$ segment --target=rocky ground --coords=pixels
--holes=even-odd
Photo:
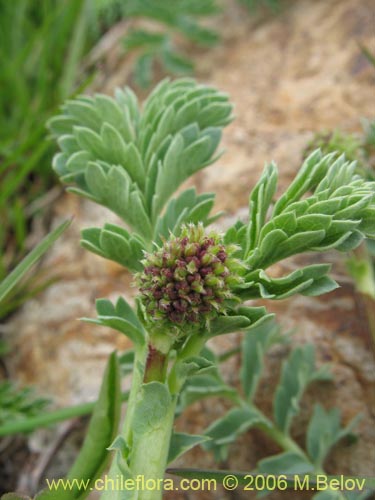
[[[217,22],[224,42],[197,57],[197,78],[228,92],[235,105],[236,120],[225,131],[223,143],[226,152],[216,164],[197,175],[194,181],[200,191],[217,192],[217,209],[225,209],[228,214],[222,223],[224,228],[235,217],[243,215],[249,193],[265,163],[274,159],[280,168],[280,189],[287,184],[300,166],[303,150],[315,131],[339,127],[347,132],[360,130],[360,117],[373,117],[375,113],[374,91],[375,71],[361,54],[357,43],[371,44],[374,9],[368,0],[299,0],[288,4],[278,16],[252,18],[234,3]],[[76,318],[94,315],[94,298],[100,297],[114,298],[121,294],[130,299],[134,293],[130,276],[119,267],[85,251],[78,246],[80,228],[100,225],[114,217],[90,202],[78,200],[72,195],[64,195],[54,206],[54,225],[73,213],[75,218],[71,227],[54,247],[43,263],[61,278],[40,296],[29,302],[2,328],[11,342],[13,354],[9,368],[14,379],[26,384],[35,384],[40,393],[50,395],[57,406],[95,399],[107,356],[115,348],[122,350],[128,347],[127,340],[112,331],[78,322]],[[343,287],[323,298],[298,297],[270,305],[285,329],[295,328],[293,344],[312,342],[316,345],[318,362],[331,361],[335,381],[313,386],[303,399],[302,413],[294,428],[294,436],[301,442],[313,401],[340,408],[344,424],[358,413],[364,415],[358,427],[359,441],[354,445],[336,447],[326,467],[328,472],[370,476],[375,474],[375,378],[373,354],[362,304],[345,273],[342,256],[331,254],[328,259],[335,262],[334,271]],[[278,450],[260,432],[249,432],[231,451],[226,468],[251,471],[258,459]],[[198,433],[227,407],[222,401],[214,400],[195,405],[178,423],[178,427]],[[111,93],[114,86],[128,83],[130,62],[116,52],[102,62],[103,70],[100,86],[104,92]],[[38,464],[46,446],[53,446],[56,431],[39,431],[29,441],[32,453],[20,474],[20,484],[27,490],[30,486],[30,464]],[[277,348],[270,352],[266,376],[258,396],[259,403],[268,413],[279,366],[286,353],[286,348]],[[213,458],[199,450],[192,450],[178,465],[214,468]],[[72,443],[69,450],[64,452],[64,445],[46,469],[47,474],[59,474],[74,455]],[[249,495],[218,493],[190,493],[186,496],[173,494],[173,499],[238,498],[254,498]],[[239,344],[240,335],[218,338],[214,347],[219,351]],[[238,379],[239,359],[233,359],[224,370],[228,379],[236,385]],[[287,498],[293,500],[310,497],[287,492]],[[286,498],[285,494],[272,493],[270,499]],[[297,265],[292,260],[287,269]]]

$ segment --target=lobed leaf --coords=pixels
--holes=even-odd
[[[315,364],[315,350],[313,345],[308,344],[304,346],[298,347],[292,351],[288,358],[284,363],[282,369],[281,377],[275,393],[274,402],[274,414],[275,420],[279,428],[285,433],[289,433],[291,424],[294,417],[299,411],[299,403],[306,388],[310,383],[316,380],[331,380],[330,374],[325,366],[320,369],[316,369]]]

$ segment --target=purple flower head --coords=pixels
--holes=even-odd
[[[140,291],[140,297],[150,324],[158,329],[186,331],[199,330],[205,326],[209,320],[220,314],[225,314],[226,307],[225,300],[234,298],[232,291],[233,286],[242,282],[239,273],[241,266],[240,262],[232,256],[237,247],[223,244],[221,236],[217,233],[212,231],[207,235],[202,224],[196,225],[190,224],[182,228],[180,236],[172,236],[159,248],[155,252],[147,254],[143,262],[144,271],[136,275],[136,282]]]

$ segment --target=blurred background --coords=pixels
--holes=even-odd
[[[164,77],[191,76],[227,92],[234,103],[236,119],[223,134],[225,153],[214,166],[197,174],[193,181],[199,192],[217,192],[217,209],[226,210],[221,225],[223,229],[247,213],[247,197],[267,161],[275,160],[281,170],[280,190],[292,179],[307,153],[319,146],[326,152],[338,150],[356,161],[363,176],[374,179],[375,151],[375,51],[373,25],[375,6],[364,0],[0,0],[0,282],[51,229],[73,214],[74,222],[52,249],[0,305],[0,431],[10,423],[43,415],[49,411],[95,400],[107,356],[115,348],[128,349],[127,341],[111,331],[79,323],[76,318],[93,315],[95,297],[134,296],[130,277],[123,269],[79,248],[79,230],[115,219],[103,208],[64,192],[50,166],[55,149],[44,125],[66,98],[82,93],[102,92],[111,95],[116,87],[130,85],[142,100],[154,85]],[[299,297],[271,304],[284,330],[294,329],[291,344],[315,343],[319,360],[332,362],[334,382],[310,389],[304,397],[302,411],[293,431],[295,439],[302,439],[312,400],[328,401],[341,409],[344,422],[362,412],[357,445],[333,452],[326,470],[332,473],[375,475],[375,378],[374,365],[375,313],[374,248],[368,243],[351,255],[330,255],[328,261],[334,262],[334,275],[342,287],[322,299]],[[44,477],[59,477],[65,473],[76,454],[88,419],[76,417],[47,428],[38,427],[26,433],[12,432],[0,437],[0,493],[17,490],[33,494],[44,486]],[[181,465],[251,470],[259,459],[277,450],[256,431],[235,445],[226,464],[215,464],[213,457],[199,449],[185,455]],[[225,410],[225,402],[218,399],[196,403],[177,422],[182,429],[198,433]],[[290,347],[282,345],[270,351],[259,401],[266,412],[270,405],[279,367]],[[213,347],[218,353],[238,347],[241,336],[219,337]],[[239,360],[234,355],[224,367],[225,377],[235,386],[238,382]],[[243,498],[197,492],[172,498]],[[281,274],[297,265],[291,259],[275,271]],[[283,494],[274,492],[269,498],[277,500]],[[303,498],[299,492],[287,498]]]

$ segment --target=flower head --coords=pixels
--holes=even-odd
[[[232,288],[240,283],[241,279],[239,273],[242,267],[239,261],[232,256],[236,249],[235,245],[224,245],[221,236],[217,233],[212,231],[206,235],[202,224],[196,225],[183,226],[180,236],[172,236],[159,248],[153,253],[146,254],[143,273],[138,273],[136,278],[141,294],[141,300],[144,306],[148,318],[156,329],[167,329],[175,335],[181,332],[190,333],[205,326],[209,320],[220,314],[225,313],[226,307],[225,300],[233,299]]]

